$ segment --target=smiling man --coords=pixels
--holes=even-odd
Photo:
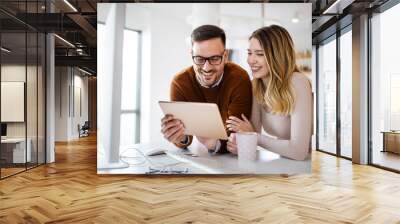
[[[209,25],[203,25],[193,30],[191,36],[192,46],[191,55],[193,64],[176,75],[171,84],[171,91],[170,96],[172,101],[202,102],[215,103],[218,105],[224,124],[229,116],[235,116],[240,117],[243,113],[246,117],[250,117],[252,104],[252,94],[251,83],[247,72],[238,65],[227,61],[228,54],[225,47],[226,38],[223,30],[217,26]],[[170,116],[166,116],[161,120],[162,124],[161,131],[166,139],[179,147],[184,148],[191,144],[193,137],[184,135],[184,125],[181,121]],[[199,141],[207,147],[209,152],[218,153],[226,153],[226,141],[216,139],[212,139],[197,137]],[[227,129],[228,135],[230,134]]]

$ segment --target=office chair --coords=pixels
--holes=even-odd
[[[85,121],[84,125],[81,125],[83,126],[79,128],[79,124],[78,126],[79,132],[79,138],[82,137],[87,137],[88,135],[89,130],[90,128],[89,121]]]

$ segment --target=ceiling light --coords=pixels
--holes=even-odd
[[[64,0],[64,1],[73,11],[78,12],[78,10],[69,2],[67,1],[69,0]]]
[[[298,23],[300,21],[299,17],[299,13],[297,12],[295,12],[294,17],[291,19],[292,23]]]
[[[84,53],[83,49],[79,48],[77,48],[76,51],[79,55],[84,55]]]
[[[79,70],[84,73],[90,76],[92,76],[92,74],[87,71],[82,69],[78,67],[78,71]]]
[[[1,51],[3,51],[7,53],[10,53],[12,51],[4,47],[1,47]]]
[[[75,48],[75,45],[74,45],[65,39],[60,36],[56,34],[53,35],[65,43],[73,48]]]
[[[322,14],[340,14],[344,12],[342,11],[356,0],[337,0],[327,8]]]

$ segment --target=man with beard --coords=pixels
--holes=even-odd
[[[211,103],[216,103],[219,108],[221,116],[226,127],[226,120],[231,116],[242,117],[242,114],[250,118],[252,103],[252,89],[250,80],[247,72],[238,65],[227,61],[227,52],[225,48],[225,44],[226,40],[224,31],[219,27],[211,25],[203,25],[193,30],[191,37],[192,46],[191,53],[193,64],[175,76],[171,84],[171,88],[170,97],[172,101],[202,102]],[[161,131],[166,139],[181,148],[185,148],[191,144],[193,137],[184,135],[184,124],[179,120],[170,115],[166,115],[161,121],[162,124]],[[224,153],[228,152],[226,148],[226,141],[217,139],[203,138],[197,136],[198,140],[212,153]],[[228,135],[231,134],[227,129]]]

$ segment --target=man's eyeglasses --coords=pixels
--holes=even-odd
[[[217,65],[221,64],[223,58],[223,54],[221,55],[217,55],[209,57],[196,56],[192,56],[193,62],[197,65],[204,65],[206,62],[207,61],[212,65]]]

